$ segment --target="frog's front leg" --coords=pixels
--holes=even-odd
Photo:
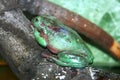
[[[57,64],[61,66],[66,66],[71,67],[82,68],[86,66],[88,66],[88,62],[86,62],[86,59],[82,56],[80,56],[76,54],[74,54],[70,53],[72,52],[68,53],[65,51],[66,52],[62,52],[58,53],[58,58],[56,58],[52,56],[48,57],[50,58]]]
[[[34,30],[34,35],[38,43],[45,47],[47,46],[47,41],[46,43],[45,37],[44,39],[41,35],[40,37],[40,33],[35,27]]]

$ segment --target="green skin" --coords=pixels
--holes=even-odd
[[[61,23],[55,18],[53,16],[43,15],[42,16],[38,16],[33,19],[32,22],[32,23],[34,27],[34,35],[38,43],[43,46],[48,48],[52,53],[56,53],[58,58],[57,58],[53,56],[49,56],[49,58],[53,60],[56,64],[63,66],[67,66],[71,67],[82,68],[90,65],[93,61],[93,56],[91,52],[85,44],[84,42],[76,31],[75,31]]]

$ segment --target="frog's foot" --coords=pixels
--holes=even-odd
[[[34,30],[34,26],[31,24],[30,26],[32,30],[33,32]]]
[[[32,24],[30,26],[32,30],[30,33],[31,34],[35,33],[34,32],[34,28]]]

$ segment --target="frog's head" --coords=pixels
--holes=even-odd
[[[53,26],[57,25],[56,20],[56,18],[52,16],[46,15],[40,15],[42,16],[38,16],[33,19],[32,18],[32,23],[34,26],[34,28],[38,29],[36,30],[41,30],[46,34],[48,30],[47,31],[48,27],[52,26],[50,25],[55,25]]]
[[[46,34],[47,32],[47,24],[45,18],[42,16],[38,16],[32,19],[32,23],[35,29],[38,29],[36,30],[41,31]]]

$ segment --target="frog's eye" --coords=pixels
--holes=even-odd
[[[37,18],[36,17],[35,22],[38,22],[40,20]]]

